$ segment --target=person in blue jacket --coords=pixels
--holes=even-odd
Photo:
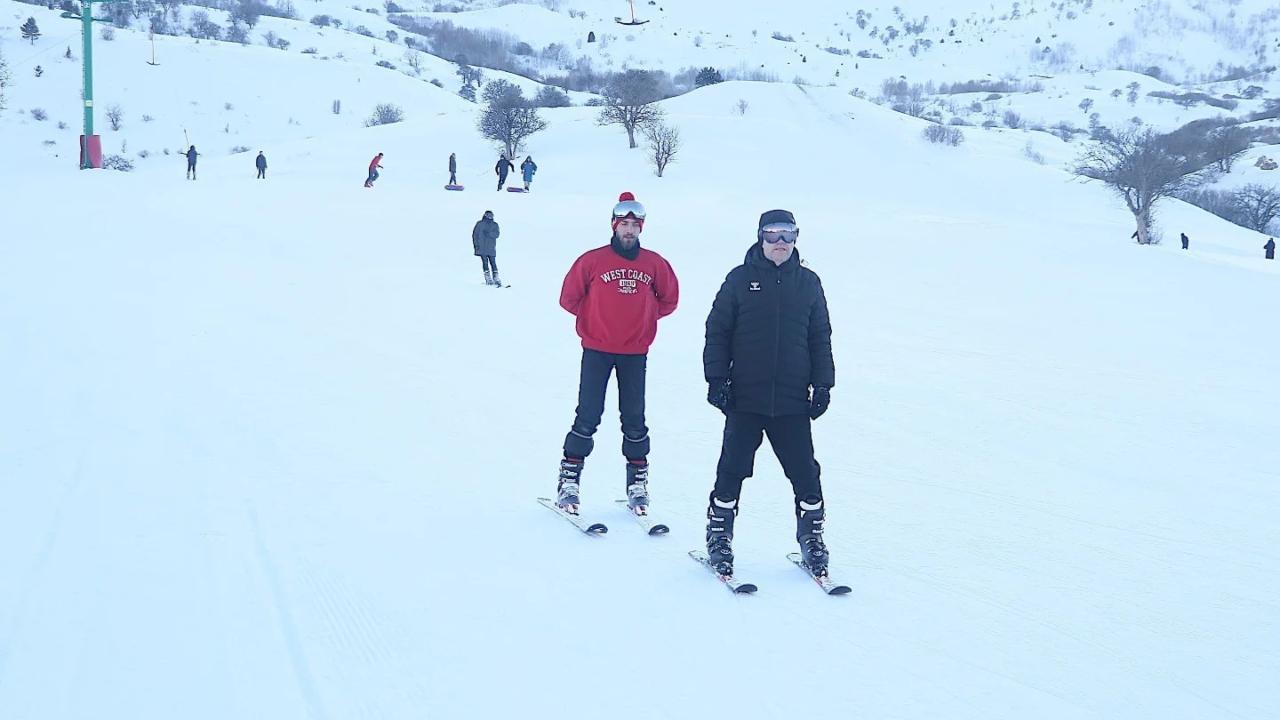
[[[537,166],[532,159],[531,156],[527,156],[523,162],[521,168],[524,184],[524,190],[528,191],[533,178],[537,170]]]

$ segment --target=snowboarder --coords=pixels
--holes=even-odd
[[[576,328],[583,348],[576,418],[564,441],[556,504],[571,514],[578,514],[580,479],[584,464],[594,447],[593,436],[601,420],[609,377],[616,370],[621,427],[623,433],[622,452],[626,460],[626,489],[629,507],[637,514],[647,514],[649,499],[647,484],[650,441],[644,413],[647,352],[656,335],[658,320],[677,309],[679,290],[677,277],[669,263],[656,252],[641,248],[639,240],[645,221],[645,209],[630,192],[623,192],[611,215],[613,234],[609,244],[586,252],[575,261],[564,279],[559,305],[577,317]]]
[[[743,264],[728,273],[706,321],[704,375],[708,385],[708,402],[725,413],[725,427],[714,487],[709,498],[706,538],[708,561],[720,575],[732,575],[733,557],[731,542],[742,482],[753,474],[755,454],[765,433],[793,488],[798,540],[803,560],[817,577],[826,575],[829,556],[822,537],[826,511],[820,483],[820,467],[814,456],[811,423],[827,410],[835,380],[830,323],[824,291],[816,273],[802,265],[794,247],[800,233],[793,215],[785,210],[769,210],[760,216],[756,243],[749,248]]]
[[[265,179],[265,175],[267,167],[267,161],[263,152],[261,150],[256,157],[255,163],[257,170],[257,179]]]
[[[372,188],[374,183],[380,176],[378,170],[384,168],[380,163],[384,154],[380,152],[371,161],[368,168],[368,176],[365,185],[366,188]]]
[[[1268,242],[1263,247],[1265,251],[1265,259],[1274,259],[1275,255],[1276,242],[1275,242],[1274,238],[1269,238]]]
[[[490,210],[486,210],[481,219],[474,226],[472,236],[474,254],[481,258],[486,285],[502,287],[496,264],[496,242],[500,234],[500,227],[494,220],[494,213]]]
[[[196,180],[196,169],[197,159],[199,155],[194,145],[191,145],[186,153],[187,163],[187,178],[191,180]]]
[[[514,171],[515,167],[507,157],[501,155],[495,166],[495,172],[498,176],[497,190],[501,191],[506,181],[509,171]]]
[[[1189,247],[1189,238],[1185,232],[1180,234],[1181,239],[1182,249],[1187,250]]]
[[[456,172],[457,168],[456,161],[456,154],[450,153],[448,164],[449,176],[449,185],[456,185]]]
[[[524,190],[528,191],[533,178],[537,170],[537,166],[532,159],[531,156],[527,156],[521,166],[522,175],[524,183]]]

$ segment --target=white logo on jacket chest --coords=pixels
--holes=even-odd
[[[760,282],[756,281],[750,281],[748,290],[751,292],[758,292],[762,290]]]
[[[653,278],[645,272],[634,269],[617,269],[602,273],[599,277],[601,281],[607,285],[616,282],[619,294],[638,294],[639,284],[651,285]]]

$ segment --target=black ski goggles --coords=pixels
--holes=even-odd
[[[763,227],[760,231],[762,240],[769,244],[775,244],[781,242],[788,244],[792,244],[796,242],[798,238],[799,229],[795,224],[787,223],[773,223]]]

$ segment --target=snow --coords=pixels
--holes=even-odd
[[[725,82],[663,103],[686,146],[660,179],[616,127],[597,127],[591,107],[553,109],[529,148],[540,169],[529,195],[493,192],[494,149],[475,134],[475,107],[420,80],[372,66],[264,49],[170,39],[160,69],[145,65],[145,35],[99,44],[100,104],[128,102],[127,126],[116,134],[97,116],[107,149],[152,150],[132,173],[74,171],[77,65],[57,59],[66,40],[51,35],[33,45],[4,43],[16,81],[0,127],[5,223],[0,258],[0,719],[182,718],[791,717],[808,709],[866,718],[1269,718],[1277,705],[1280,449],[1276,442],[1277,263],[1262,260],[1262,237],[1177,201],[1161,206],[1162,245],[1131,244],[1132,218],[1108,191],[1063,172],[1077,148],[1043,133],[970,128],[956,149],[923,142],[924,122],[848,95],[848,88]],[[740,576],[761,586],[753,598],[732,597],[685,554],[700,545],[723,419],[704,402],[702,326],[718,285],[752,242],[758,213],[777,206],[794,211],[803,230],[798,252],[823,279],[832,313],[838,379],[830,411],[813,426],[827,501],[834,576],[854,592],[828,599],[784,558],[795,546],[789,486],[766,448],[745,488],[735,542]],[[607,537],[587,539],[533,501],[553,491],[560,445],[573,417],[579,352],[572,321],[556,304],[562,275],[581,252],[608,242],[608,208],[627,189],[650,208],[642,243],[666,256],[681,277],[681,307],[662,322],[648,364],[654,510],[672,534],[650,539],[616,507],[624,477],[617,425],[608,412],[584,475],[584,513],[611,526]],[[486,288],[466,236],[486,208],[502,226],[498,262],[509,289]],[[178,131],[202,149],[198,182],[183,181]],[[403,105],[406,123],[360,127],[375,102]],[[448,153],[457,152],[465,193],[444,192]],[[381,150],[386,168],[375,190],[361,188],[368,159]],[[45,77],[31,78],[24,53],[49,51]],[[252,179],[256,149],[269,158],[268,180]],[[1044,166],[1023,157],[1028,141],[1046,152]],[[5,17],[44,11],[8,2]],[[17,110],[47,107],[45,124]]]

